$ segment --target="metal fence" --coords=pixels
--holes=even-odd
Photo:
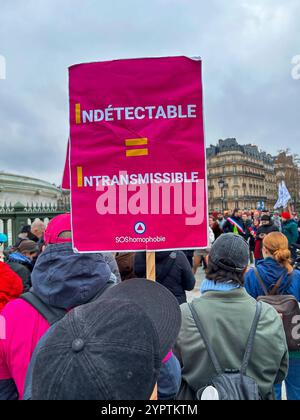
[[[51,219],[60,214],[71,211],[69,205],[65,203],[59,203],[56,205],[48,204],[50,205],[41,205],[27,204],[26,206],[21,203],[18,203],[14,205],[5,203],[0,209],[0,232],[5,233],[9,239],[9,246],[15,243],[18,235],[24,225],[32,224],[35,219],[39,219],[43,221],[47,224]]]

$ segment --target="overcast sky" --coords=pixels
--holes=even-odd
[[[300,54],[300,0],[110,0],[0,0],[0,55],[5,56],[7,67],[7,79],[0,81],[0,170],[38,177],[60,184],[63,169],[68,131],[68,112],[67,67],[76,63],[119,58],[174,55],[202,56],[204,64],[204,80],[206,135],[207,145],[216,143],[219,138],[236,137],[240,143],[255,143],[272,154],[283,148],[291,148],[293,152],[300,153],[300,80],[295,80],[291,77],[293,56]]]

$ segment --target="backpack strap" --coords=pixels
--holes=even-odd
[[[282,283],[284,276],[283,274],[276,283],[272,289],[269,293],[270,296],[274,296],[278,294],[277,293]]]
[[[285,292],[287,292],[289,288],[290,287],[293,280],[293,272],[289,274],[289,281],[288,281],[286,286],[285,288]]]
[[[39,314],[52,326],[57,322],[64,318],[68,311],[45,304],[36,294],[35,295],[32,288],[30,291],[20,296],[20,300],[21,299],[25,301],[38,311]],[[90,302],[97,300],[103,293],[115,285],[113,282],[109,281],[98,293]],[[28,384],[26,380],[25,388],[28,388]],[[25,394],[25,400],[26,398],[26,392]],[[1,394],[1,389],[0,392]]]
[[[28,303],[39,312],[39,313],[50,325],[51,326],[60,320],[66,315],[67,311],[63,309],[54,307],[46,304],[36,295],[31,291],[28,292],[20,296],[20,298]]]
[[[197,312],[192,302],[189,306],[191,312],[195,323],[201,335],[203,340],[214,367],[218,375],[220,375],[224,372],[215,353],[212,347],[209,342],[209,340],[203,325]]]
[[[281,276],[274,286],[270,292],[268,291],[264,282],[256,267],[255,266],[254,271],[256,276],[259,281],[260,284],[263,289],[266,296],[273,296],[277,295],[277,293],[282,283],[285,276],[285,273]],[[289,280],[285,288],[286,292],[290,286],[292,282],[292,276],[293,275],[289,274]]]
[[[64,309],[55,307],[44,303],[33,291],[32,288],[30,291],[20,296],[20,298],[28,303],[35,309],[39,312],[39,313],[51,326],[62,319],[66,315],[68,311]],[[98,293],[89,303],[93,302],[99,298],[105,291],[116,285],[112,282],[108,282]]]
[[[246,375],[246,373],[252,353],[253,349],[255,336],[260,318],[262,310],[262,303],[257,301],[255,317],[253,322],[251,328],[242,365],[241,370],[241,375]],[[213,349],[209,342],[208,337],[198,314],[194,307],[193,302],[192,304],[188,304],[197,327],[201,335],[212,362],[216,371],[218,375],[222,374],[224,370],[223,370]]]
[[[264,292],[267,297],[269,294],[269,293],[263,280],[256,267],[254,267],[254,272]]]
[[[256,309],[256,311],[253,323],[250,332],[244,357],[241,369],[241,374],[246,376],[247,369],[249,364],[253,349],[255,336],[262,311],[262,302],[257,302]]]
[[[285,274],[283,274],[277,282],[270,293],[270,296],[274,296],[278,294],[277,293],[280,287],[285,276]],[[288,289],[291,284],[292,280],[292,278],[290,274],[289,276],[290,278],[288,283],[285,289],[286,290]]]

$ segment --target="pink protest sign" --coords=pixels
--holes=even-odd
[[[138,59],[91,63],[72,66],[69,70],[70,104],[70,135],[71,195],[73,240],[74,249],[80,252],[191,249],[206,247],[208,242],[205,146],[204,142],[201,61],[182,57]]]
[[[68,190],[70,189],[70,174],[69,163],[70,147],[70,143],[68,139],[67,149],[66,158],[63,175],[62,184],[62,188]]]

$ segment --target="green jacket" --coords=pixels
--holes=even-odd
[[[284,223],[283,224],[283,233],[287,238],[290,246],[295,243],[297,243],[299,235],[298,229],[298,225],[296,221],[292,220],[289,220]]]
[[[227,292],[207,292],[201,298],[195,299],[193,303],[203,323],[211,343],[219,359],[220,364],[224,369],[240,369],[248,338],[255,314],[256,308],[256,302],[243,288]],[[247,376],[252,377],[257,383],[264,399],[273,399],[273,384],[281,383],[285,378],[288,370],[288,351],[282,322],[275,309],[267,304],[263,303],[263,309],[256,335],[252,357],[248,367]],[[202,339],[193,319],[189,307],[184,303],[181,307],[182,313],[182,324],[175,351],[182,365],[182,387],[177,399],[184,400],[193,399],[194,392],[206,386],[216,374]]]

